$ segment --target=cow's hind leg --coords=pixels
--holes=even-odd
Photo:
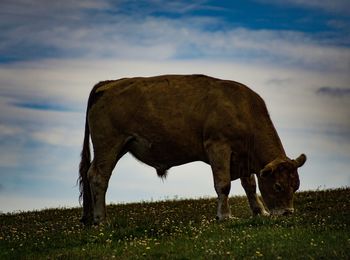
[[[241,177],[241,183],[246,193],[249,203],[250,207],[252,211],[253,215],[262,215],[266,216],[270,214],[265,210],[265,209],[262,202],[260,200],[256,193],[256,183],[254,175],[253,174],[248,177]]]
[[[205,145],[209,159],[210,164],[212,169],[214,180],[214,184],[216,192],[218,196],[217,219],[222,220],[227,219],[231,217],[231,214],[229,204],[229,194],[231,186],[230,167],[231,152],[231,148],[227,144],[208,141]]]
[[[112,172],[119,158],[124,154],[123,149],[126,143],[125,139],[122,139],[117,142],[112,142],[116,145],[111,146],[111,144],[105,144],[104,146],[100,146],[96,145],[95,150],[94,159],[88,173],[88,177],[90,185],[92,198],[93,212],[93,220],[94,224],[98,224],[102,222],[106,219],[106,209],[105,198],[109,180]]]

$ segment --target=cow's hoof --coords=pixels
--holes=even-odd
[[[93,222],[94,225],[97,226],[105,222],[106,218],[105,216],[101,216],[97,215],[99,216],[95,216]]]
[[[258,209],[254,209],[253,212],[253,216],[266,216],[264,217],[270,216],[270,213],[263,208],[256,208]]]
[[[260,214],[258,215],[266,217],[270,216],[270,213],[265,210],[262,210]]]
[[[216,216],[216,220],[219,221],[225,221],[235,219],[237,218],[231,216],[231,214],[226,214],[228,215],[224,214],[226,215]]]
[[[285,216],[290,215],[294,213],[294,208],[283,208],[285,209],[281,208],[283,209],[275,209],[271,210],[271,214],[275,216],[281,216],[281,215]]]
[[[92,217],[84,216],[82,216],[80,220],[80,224],[81,223],[86,226],[91,226],[93,222],[92,219]]]

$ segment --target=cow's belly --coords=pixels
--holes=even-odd
[[[200,160],[204,161],[205,159],[202,152],[194,147],[188,147],[186,144],[173,142],[165,139],[151,140],[146,139],[146,138],[134,135],[133,139],[129,142],[127,150],[134,156],[139,160],[148,165],[153,167],[157,169],[163,169],[165,170],[175,166],[191,162]]]

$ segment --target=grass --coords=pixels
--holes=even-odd
[[[84,228],[79,222],[81,209],[51,209],[39,211],[0,215],[0,259],[40,259],[44,258],[75,259],[193,259],[333,259],[350,259],[350,188],[297,193],[295,201],[296,214],[286,217],[251,217],[246,197],[232,197],[230,201],[233,214],[236,218],[229,221],[219,222],[215,221],[216,199],[181,200],[145,203],[138,203],[108,206],[108,223],[90,228]]]

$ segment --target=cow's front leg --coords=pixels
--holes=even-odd
[[[230,168],[231,148],[226,144],[222,144],[214,142],[208,141],[205,145],[209,159],[213,174],[214,182],[215,189],[218,196],[217,219],[222,220],[227,219],[231,217],[231,213],[229,205],[229,195],[231,184],[230,172]]]
[[[269,214],[265,209],[265,208],[256,193],[256,183],[254,175],[253,174],[248,177],[241,177],[241,183],[246,193],[249,203],[250,207],[252,211],[253,215],[259,215],[268,216]]]

